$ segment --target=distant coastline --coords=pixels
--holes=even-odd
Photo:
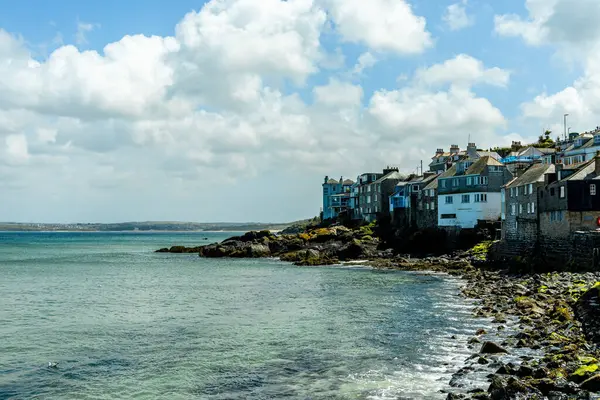
[[[184,222],[153,222],[95,223],[74,223],[70,224],[50,223],[24,223],[0,222],[0,232],[149,232],[203,232],[207,233],[214,232],[245,232],[253,230],[257,231],[264,230],[279,231],[296,224],[304,222],[300,221],[285,223],[256,223],[252,222],[238,223],[206,223]]]

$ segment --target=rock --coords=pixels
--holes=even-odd
[[[585,390],[592,392],[600,392],[600,374],[597,374],[586,380],[580,384],[580,387]]]
[[[484,365],[489,364],[489,360],[487,360],[487,359],[483,357],[479,357],[478,361],[476,362],[479,364]]]
[[[476,337],[473,337],[468,340],[468,344],[470,344],[481,343],[480,339]]]
[[[268,246],[263,244],[251,244],[247,249],[247,253],[248,257],[252,258],[256,258],[269,257],[271,254],[270,250]]]
[[[490,341],[488,341],[483,344],[481,348],[480,353],[485,354],[491,354],[508,353],[508,351],[495,343]]]
[[[173,246],[169,248],[162,248],[154,252],[161,253],[176,253],[180,254],[185,253],[198,253],[200,250],[202,246],[194,247],[177,246]]]
[[[487,334],[487,331],[484,329],[479,329],[476,331],[476,335],[479,336]]]
[[[600,282],[597,282],[594,286],[580,297],[575,306],[575,313],[577,318],[581,323],[586,334],[589,340],[595,343],[600,343],[600,318],[597,317],[600,315]]]

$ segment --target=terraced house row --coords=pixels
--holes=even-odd
[[[379,172],[360,174],[355,181],[342,178],[338,181],[327,178],[323,185],[323,219],[344,217],[369,221],[388,216],[396,224],[417,229],[436,228],[451,230],[472,229],[482,222],[492,223],[498,226],[498,236],[506,245],[508,253],[520,254],[553,247],[561,253],[574,250],[574,238],[578,237],[577,242],[589,242],[586,248],[600,248],[594,242],[600,224],[600,127],[582,134],[572,133],[564,140],[556,142],[540,137],[540,143],[524,146],[519,142],[513,142],[511,148],[483,151],[470,142],[464,150],[453,144],[449,150],[437,149],[429,164],[429,170],[419,175],[402,173],[396,168],[389,167]]]

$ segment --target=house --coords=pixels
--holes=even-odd
[[[322,185],[323,201],[322,220],[336,219],[340,212],[347,210],[350,206],[351,188],[354,182],[348,179],[344,180],[341,176],[339,181],[326,176]]]
[[[566,165],[577,165],[592,160],[600,149],[600,128],[596,128],[595,130],[589,132],[585,132],[576,136],[568,141],[562,150],[557,153],[556,162]]]
[[[369,222],[373,221],[380,216],[389,216],[389,199],[393,194],[397,183],[406,178],[403,174],[399,173],[397,168],[388,168],[383,171],[382,176],[376,180],[365,185],[364,190],[365,196],[361,194],[360,199],[361,214],[363,219]]]
[[[357,177],[357,185],[353,194],[355,197],[354,203],[355,207],[352,213],[353,219],[364,219],[364,216],[371,213],[371,209],[372,195],[371,191],[374,188],[369,185],[384,175],[381,173],[363,173]]]
[[[443,227],[472,228],[481,220],[490,221],[500,220],[501,214],[501,189],[513,176],[504,165],[491,155],[486,155],[473,161],[473,157],[459,161],[438,177],[438,201],[437,205],[438,215],[438,226]]]
[[[532,250],[536,245],[538,238],[538,214],[540,209],[538,198],[538,191],[544,188],[546,179],[546,174],[551,174],[555,172],[555,165],[538,164],[532,165],[518,177],[512,180],[504,186],[502,194],[502,238],[509,243],[520,242],[514,245],[522,250]]]
[[[439,175],[433,175],[423,180],[423,188],[420,190],[418,200],[420,208],[416,215],[416,227],[420,229],[432,228],[437,227],[438,223],[437,200],[437,191]]]
[[[508,170],[514,175],[524,172],[526,170],[535,163],[553,164],[556,149],[552,148],[540,148],[533,146],[528,146],[518,150],[510,152],[507,156],[501,159],[500,161],[507,166]]]
[[[546,241],[558,238],[567,238],[572,233],[578,231],[596,231],[600,226],[600,153],[598,153],[595,158],[583,164],[576,170],[565,175],[561,165],[556,165],[556,173],[547,175],[547,184],[540,192],[539,217],[540,233]]]
[[[438,148],[429,165],[429,170],[438,174],[443,172],[450,168],[454,162],[458,160],[462,156],[464,156],[464,150],[462,153],[458,145],[451,145],[449,152],[445,152],[442,148]]]

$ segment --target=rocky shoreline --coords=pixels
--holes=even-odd
[[[490,243],[484,243],[468,251],[456,252],[447,256],[414,258],[407,255],[396,255],[390,250],[381,250],[370,225],[353,230],[342,227],[312,229],[296,234],[274,235],[268,231],[252,232],[217,243],[191,248],[177,246],[158,250],[158,252],[197,253],[202,257],[275,257],[300,265],[327,265],[355,261],[367,262],[376,268],[412,271],[435,271],[462,277],[466,281],[461,294],[479,301],[473,315],[493,324],[495,331],[478,330],[467,343],[474,353],[455,374],[450,382],[452,389],[447,395],[447,399],[600,399],[600,272],[517,273],[486,263],[486,256]],[[467,382],[469,375],[484,373],[488,381],[487,387],[470,387]]]

